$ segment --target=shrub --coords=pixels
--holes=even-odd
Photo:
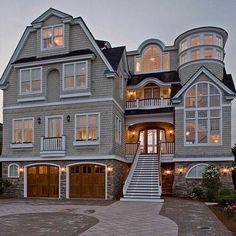
[[[218,201],[220,205],[222,205],[226,206],[228,204],[232,204],[236,203],[236,191],[231,189],[224,189],[219,192]]]
[[[0,195],[8,188],[11,186],[11,182],[6,179],[0,178]]]
[[[200,187],[194,187],[192,191],[192,195],[190,196],[194,199],[197,199],[198,200],[203,198],[204,196],[204,192],[202,188]]]
[[[229,218],[236,217],[236,203],[232,204],[234,203],[230,204],[228,204],[225,208],[224,206],[224,211]]]
[[[217,170],[215,166],[211,165],[207,166],[202,176],[203,176],[202,186],[206,188],[206,195],[208,200],[211,201],[216,200],[217,195],[220,188],[221,184],[218,171]]]

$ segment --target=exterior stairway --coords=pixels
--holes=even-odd
[[[160,198],[161,194],[161,189],[159,175],[159,159],[157,155],[140,155],[137,153],[128,176],[123,189],[123,193],[124,197],[120,201],[146,201],[163,202],[163,199]]]

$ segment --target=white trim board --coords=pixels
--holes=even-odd
[[[234,157],[233,156],[230,156],[226,157],[195,157],[187,158],[189,157],[183,158],[173,158],[173,162],[199,162],[214,161],[218,162],[227,161],[234,161]]]
[[[87,156],[74,156],[56,157],[47,157],[49,158],[36,156],[28,157],[2,157],[1,156],[0,161],[5,162],[9,162],[16,161],[20,162],[21,161],[54,161],[73,160],[115,160],[127,163],[129,163],[129,162],[126,158],[116,155],[94,155],[95,156],[91,155]]]

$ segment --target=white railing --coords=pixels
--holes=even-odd
[[[160,97],[162,98],[158,98],[142,99],[138,99],[131,101],[127,101],[126,104],[126,108],[127,110],[134,109],[141,109],[146,108],[146,109],[150,108],[167,107],[171,105],[171,101],[170,98],[166,98]]]
[[[138,142],[136,151],[133,162],[127,177],[125,183],[123,187],[123,195],[125,195],[127,191],[128,187],[130,183],[136,167],[138,162],[138,159],[140,155],[140,142],[139,144]]]
[[[63,156],[65,155],[65,151],[66,137],[64,136],[60,137],[41,137],[41,139],[40,152],[41,156],[56,156],[54,155]]]

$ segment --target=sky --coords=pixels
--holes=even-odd
[[[30,0],[1,0],[0,11],[0,74],[1,76],[26,26],[49,8],[52,7],[76,17],[81,16],[93,34],[95,38],[108,40],[114,46],[118,46],[125,45],[127,50],[134,50],[145,40],[149,38],[156,38],[162,40],[166,46],[173,45],[176,37],[187,30],[197,27],[206,26],[215,26],[224,28],[228,32],[229,36],[225,49],[226,53],[225,59],[226,71],[232,75],[236,85],[236,67],[235,63],[236,51],[236,0],[167,0],[75,0],[42,0],[38,1]],[[236,143],[236,98],[233,103],[232,123],[233,125],[233,143]],[[0,122],[2,122],[2,92],[0,95]]]

